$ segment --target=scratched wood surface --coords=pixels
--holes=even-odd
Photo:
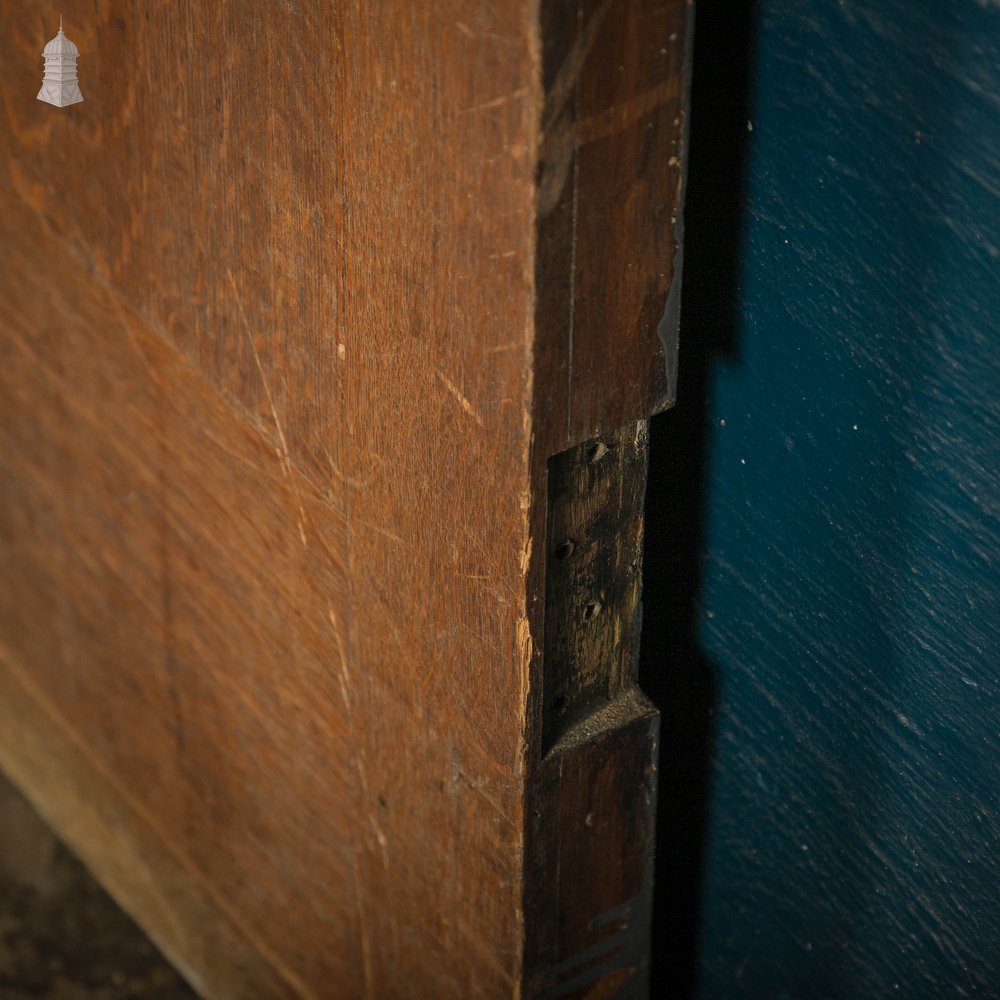
[[[683,37],[637,29],[684,18],[678,2],[635,5],[671,15],[638,22],[626,0],[583,9],[573,24],[539,19],[534,4],[207,4],[79,2],[63,8],[67,34],[79,45],[82,104],[59,110],[36,101],[42,45],[55,31],[47,5],[0,0],[2,123],[0,130],[0,300],[0,763],[205,996],[513,996],[522,988],[524,944],[526,772],[542,753],[539,718],[544,584],[532,552],[544,552],[547,456],[567,441],[545,414],[558,348],[549,344],[544,310],[572,271],[548,265],[540,216],[551,89],[542,53],[565,53],[560,86],[581,95],[601,90],[605,117],[572,146],[636,147],[648,130],[679,143]],[[616,355],[580,392],[574,434],[644,416],[663,401],[632,369],[668,378],[655,326],[666,305],[674,234],[660,212],[631,234],[627,217],[575,267],[629,251],[629,281],[602,321]],[[629,205],[676,204],[678,175],[633,152],[604,158]],[[628,30],[627,86],[603,93],[609,58],[593,40]],[[607,199],[576,194],[575,226],[592,226]]]

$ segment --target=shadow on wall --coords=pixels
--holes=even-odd
[[[640,684],[662,712],[656,873],[652,950],[652,994],[684,1000],[696,994],[701,898],[706,843],[717,673],[698,645],[696,607],[700,590],[706,504],[710,375],[715,362],[737,360],[738,286],[741,271],[745,168],[757,4],[737,1],[701,5],[696,18],[690,122],[678,399],[676,407],[652,422],[647,510]]]
[[[996,995],[998,952],[996,761],[997,492],[997,205],[997,4],[898,0],[830,4],[772,0],[761,9],[707,1],[699,7],[696,34],[678,405],[652,425],[641,682],[663,712],[653,952],[654,996],[812,997],[820,984],[825,997]],[[753,79],[754,136],[747,131]],[[711,865],[706,867],[709,820],[713,830]],[[747,139],[756,144],[748,174]],[[705,552],[709,508],[712,552]],[[710,435],[709,407],[720,420]]]

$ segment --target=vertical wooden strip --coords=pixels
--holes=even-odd
[[[536,683],[529,721],[525,992],[530,997],[627,997],[644,995],[652,860],[658,714],[633,684],[640,615],[642,517],[645,483],[645,418],[674,402],[687,81],[685,69],[693,11],[691,0],[543,0],[541,9],[543,103],[538,167],[532,549],[528,581]]]
[[[642,997],[646,989],[655,815],[656,761],[659,715],[635,685],[641,614],[641,567],[648,425],[642,420],[615,433],[593,439],[553,457],[548,464],[545,619],[541,671],[541,752],[529,784],[525,986],[528,997]]]
[[[598,712],[579,723],[541,763],[529,792],[529,886],[533,887],[527,912],[528,945],[525,961],[525,995],[530,998],[645,998],[648,990],[648,961],[655,831],[656,764],[660,714],[634,687]]]
[[[679,282],[687,82],[685,74],[686,44],[693,18],[692,0],[544,0],[541,11],[544,106],[541,125],[537,230],[536,403],[540,447],[550,455],[668,407],[673,401],[676,382],[677,309],[668,310],[668,298]]]

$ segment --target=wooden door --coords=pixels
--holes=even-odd
[[[672,399],[687,11],[684,0],[469,3],[82,2],[64,8],[66,33],[78,46],[82,103],[60,109],[34,99],[58,10],[38,2],[0,1],[4,106],[0,182],[0,344],[0,763],[200,991],[211,997],[563,996],[642,989],[657,715],[634,686],[646,417]]]

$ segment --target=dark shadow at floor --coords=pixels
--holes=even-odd
[[[662,712],[656,873],[652,952],[652,995],[682,1000],[696,996],[702,892],[707,836],[717,671],[699,647],[698,608],[706,518],[711,374],[715,364],[739,360],[737,341],[744,205],[744,186],[757,6],[752,2],[710,2],[699,5],[696,20],[690,126],[678,398],[676,408],[652,421],[647,511],[640,683]]]
[[[93,1000],[195,1000],[195,995],[143,933],[103,890],[75,857],[63,846],[20,794],[0,775],[0,996],[5,1000],[89,998]]]

